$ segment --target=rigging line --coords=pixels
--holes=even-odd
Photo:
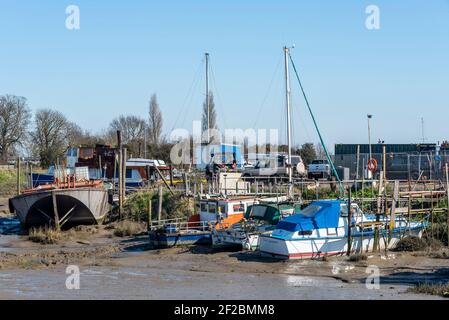
[[[202,83],[203,79],[203,73],[201,73],[201,75],[198,79],[198,80],[195,84],[193,91],[193,92],[188,103],[188,107],[185,111],[183,115],[182,125],[183,124],[184,124],[189,114],[189,112],[194,100],[196,97],[194,93],[198,91],[199,84]],[[199,102],[199,106],[200,104],[202,107],[203,102],[202,97]],[[203,111],[201,106],[201,110],[200,121],[202,121],[202,115]]]
[[[314,143],[305,120],[301,115],[302,114],[300,108],[298,107],[297,110],[294,108],[292,108],[292,119],[300,119],[301,124],[301,128],[305,129],[304,130],[303,135],[304,133],[304,139],[302,142],[304,144],[310,142],[314,144]],[[297,140],[298,144],[298,147],[300,148],[302,147],[301,143],[301,135],[300,135]],[[301,105],[298,102],[298,106]]]
[[[185,115],[186,111],[184,109],[189,98],[193,93],[193,91],[192,91],[197,79],[199,73],[204,63],[204,57],[201,61],[194,74],[194,76],[189,89],[182,105],[181,110],[185,111],[183,112],[179,112],[175,121],[172,128],[172,132],[174,130],[178,122],[181,115],[182,114],[184,113]]]
[[[264,98],[261,105],[260,105],[256,119],[253,126],[255,128],[260,118],[261,113],[266,102],[272,87],[275,79],[276,79],[279,68],[280,65],[282,60],[282,56],[280,56],[274,72],[269,85],[268,89],[265,94]]]
[[[213,66],[211,60],[210,62],[210,66],[209,66],[211,74],[212,82],[217,94],[218,102],[219,106],[220,104],[220,109],[223,117],[223,121],[226,128],[228,128],[227,122],[226,119],[226,115],[224,111],[224,104],[222,103],[221,96],[218,90],[218,88],[216,82],[215,74]]]
[[[337,172],[334,164],[329,154],[326,146],[322,137],[313,113],[310,106],[308,99],[306,95],[297,71],[296,67],[290,54],[289,52],[289,57],[297,79],[303,95],[305,101],[312,119],[317,132],[321,143],[325,152],[327,159],[330,164],[332,168],[332,170],[339,183],[339,186],[341,195],[345,194],[344,193],[344,188],[339,176]]]
[[[187,107],[183,114],[183,117],[182,124],[184,124],[189,113],[195,94],[193,93],[197,92],[198,85],[202,82],[204,74],[201,72],[200,71],[200,76],[195,80],[197,80],[194,85],[193,88],[189,101],[187,103]],[[202,62],[199,69],[200,70],[204,67],[205,59],[203,58]],[[202,100],[201,98],[200,102],[202,105]],[[202,110],[201,113],[202,115]]]

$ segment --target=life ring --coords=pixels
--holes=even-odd
[[[367,167],[369,171],[374,172],[377,170],[378,164],[376,159],[372,158],[368,160]]]

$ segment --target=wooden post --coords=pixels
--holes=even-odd
[[[386,160],[386,147],[384,144],[383,149],[383,177],[385,181],[387,178]]]
[[[173,168],[171,164],[170,167],[170,184],[172,188],[174,186],[173,179]]]
[[[448,204],[447,213],[447,225],[448,231],[447,229],[448,244],[449,242],[449,176],[448,165],[446,162],[445,166],[446,176],[446,182],[447,200]]]
[[[122,187],[123,196],[122,194],[123,201],[124,203],[126,196],[126,171],[127,153],[127,149],[125,148],[123,148],[123,158],[122,171],[123,169],[122,178],[122,183],[123,189]]]
[[[33,181],[33,166],[34,165],[30,164],[29,172],[30,176],[30,189],[34,188]]]
[[[54,191],[52,193],[52,198],[54,214],[54,219],[57,232],[58,231],[60,231],[59,215],[57,205],[56,195]]]
[[[21,161],[19,156],[17,159],[17,176],[16,183],[17,191],[17,195],[19,195],[21,194],[20,179],[21,171],[20,169],[21,165]]]
[[[151,175],[150,170],[151,172],[150,167],[148,164],[145,168],[146,168],[146,181],[147,179],[146,184],[147,188],[151,187],[150,186],[150,173]]]
[[[99,161],[100,177],[100,179],[103,179],[103,174],[102,170],[103,172],[102,166],[101,155],[98,156]]]
[[[123,211],[123,204],[122,191],[123,187],[122,182],[122,176],[123,172],[122,167],[122,160],[123,156],[122,152],[121,133],[118,129],[117,134],[117,142],[119,151],[118,162],[118,186],[119,206],[119,219],[121,219]]]
[[[392,204],[390,214],[389,236],[389,240],[390,240],[393,234],[394,229],[395,225],[395,221],[396,213],[395,214],[397,204],[399,199],[399,180],[395,180],[394,184],[394,188],[393,195]]]
[[[149,193],[148,207],[147,216],[147,231],[149,232],[151,231],[152,219],[152,205],[151,194]]]
[[[431,190],[430,193],[431,210],[431,223],[432,227],[431,230],[431,234],[432,240],[434,237],[434,207],[433,194],[433,190]]]
[[[186,196],[188,195],[190,190],[189,189],[187,179],[187,173],[183,173],[184,186],[185,190],[185,194]]]
[[[162,215],[162,211],[163,193],[163,189],[161,185],[158,188],[158,224],[159,226],[161,219]]]
[[[174,195],[174,193],[172,189],[168,183],[167,182],[165,178],[162,174],[158,167],[156,166],[154,166],[155,169],[161,178],[168,189],[171,193],[172,194]]]
[[[377,199],[377,213],[380,214],[381,212],[381,203],[382,193],[384,186],[385,180],[384,182],[383,175],[380,176],[379,185]]]
[[[360,249],[360,253],[363,254],[364,250],[363,246],[364,236],[364,215],[363,206],[361,209],[361,232]],[[357,181],[354,183],[357,184]]]
[[[408,216],[409,232],[409,236],[411,233],[411,224],[410,226],[411,220],[411,180],[409,180],[408,183],[408,192],[409,190],[408,199]]]
[[[119,154],[119,160],[118,158],[119,166],[118,185],[119,205],[119,213],[120,219],[121,219],[123,211],[123,178],[122,180],[123,173],[122,164],[123,164],[122,160],[123,156],[123,151],[120,147]]]
[[[356,180],[359,180],[359,174],[360,158],[360,145],[357,145],[357,151],[356,168]]]
[[[351,237],[352,221],[352,217],[351,198],[351,187],[349,187],[348,192],[348,205],[347,203],[348,209],[348,221],[347,226],[348,224],[347,237],[348,237],[347,242],[347,256],[350,256],[351,252],[351,244],[352,240]]]

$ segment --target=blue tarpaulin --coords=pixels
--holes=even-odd
[[[338,226],[340,211],[340,205],[343,201],[334,200],[330,201],[315,201],[313,202],[299,213],[286,218],[278,223],[277,229],[280,229],[293,232],[300,231],[310,231],[315,229],[328,228],[337,228]]]

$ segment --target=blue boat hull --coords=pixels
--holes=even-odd
[[[165,248],[177,246],[193,245],[202,244],[211,244],[211,236],[210,232],[181,233],[172,233],[170,234],[166,233],[162,233],[150,232],[149,234],[150,242],[154,247],[159,248]]]

